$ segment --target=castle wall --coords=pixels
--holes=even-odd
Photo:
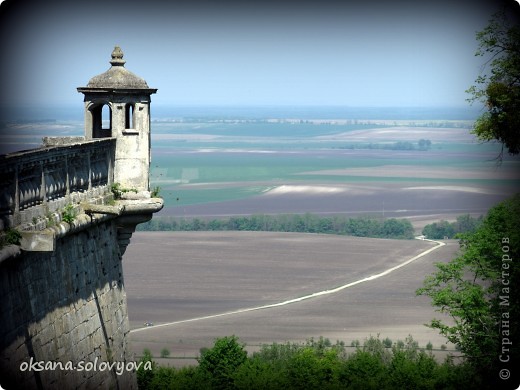
[[[117,238],[116,218],[90,225],[82,230],[57,239],[55,251],[51,252],[23,252],[18,256],[0,262],[0,386],[7,389],[99,388],[124,389],[136,388],[135,372],[120,369],[124,363],[128,369],[133,358],[128,355],[127,338],[129,327],[121,256]],[[85,370],[61,369],[39,371],[35,363],[41,361],[48,365],[52,362],[70,362],[75,366],[82,363]],[[107,365],[117,363],[111,371]]]
[[[122,256],[137,224],[147,221],[164,206],[162,199],[152,198],[149,189],[150,142],[150,95],[158,90],[149,88],[145,81],[125,69],[122,50],[117,46],[112,53],[111,68],[106,72],[91,79],[86,87],[78,87],[78,91],[85,94],[85,137],[44,138],[44,146],[30,151],[22,151],[0,156],[0,389],[136,389],[135,361],[128,355],[127,338],[129,330],[122,265]],[[110,107],[109,128],[103,128],[103,107],[106,103]]]

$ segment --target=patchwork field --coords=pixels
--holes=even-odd
[[[284,122],[196,124],[175,124],[174,130],[166,123],[161,123],[155,138],[152,172],[152,186],[158,187],[165,200],[165,208],[158,216],[214,218],[236,215],[298,213],[370,215],[380,217],[409,217],[419,231],[426,224],[443,218],[453,220],[460,214],[482,215],[493,205],[517,192],[520,187],[518,159],[506,156],[499,166],[496,160],[500,150],[499,144],[479,144],[470,133],[467,122],[451,122],[440,127],[384,121],[350,124],[337,120],[297,122],[288,120]],[[420,148],[420,139],[429,141],[428,147]]]
[[[389,240],[292,233],[210,232],[138,232],[133,237],[123,262],[131,328],[131,343],[135,353],[139,354],[147,347],[158,357],[162,348],[168,348],[175,357],[197,357],[200,348],[211,346],[215,337],[235,334],[253,348],[263,343],[294,341],[304,341],[311,337],[327,337],[332,341],[341,340],[347,343],[377,334],[394,340],[403,339],[410,334],[424,346],[430,340],[436,349],[446,341],[424,325],[436,315],[427,298],[415,296],[415,290],[420,287],[424,276],[432,272],[434,262],[450,259],[458,249],[458,243],[451,242],[380,278],[357,284],[339,291],[284,305],[257,310],[238,312],[245,309],[274,304],[342,286],[386,271],[435,246],[432,242],[416,240]],[[167,363],[179,365],[193,363],[193,359],[172,359]],[[145,322],[152,322],[154,326],[141,329]],[[220,316],[231,311],[237,313]]]

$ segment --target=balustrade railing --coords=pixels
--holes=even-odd
[[[0,156],[0,217],[6,226],[11,226],[25,223],[38,216],[43,216],[59,206],[53,207],[54,203],[58,204],[60,200],[83,200],[94,194],[109,191],[113,178],[113,173],[115,146],[115,138],[105,138],[68,145],[47,147]]]

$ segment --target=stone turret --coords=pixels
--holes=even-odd
[[[145,192],[149,191],[150,141],[150,110],[151,94],[156,93],[157,89],[150,88],[145,80],[132,73],[124,67],[123,53],[120,47],[116,46],[112,53],[110,62],[111,66],[107,71],[90,79],[86,87],[77,87],[78,92],[84,93],[85,111],[85,139],[90,139],[111,137],[116,138],[114,173],[114,182],[123,188]]]
[[[0,155],[0,239],[9,245],[0,245],[0,377],[0,388],[15,389],[86,388],[137,389],[137,384],[132,355],[128,346],[129,325],[122,263],[123,255],[137,224],[150,220],[163,206],[163,199],[152,197],[149,191],[150,138],[150,95],[156,92],[142,79],[125,69],[122,50],[116,46],[112,54],[111,69],[91,79],[86,87],[77,88],[85,95],[85,137],[45,137],[42,148]],[[95,362],[131,368],[116,373],[115,369],[98,370]],[[51,369],[31,369],[33,363],[59,363]],[[66,368],[70,362],[77,368],[80,361],[94,369],[83,371]]]

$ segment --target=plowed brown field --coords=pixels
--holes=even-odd
[[[313,234],[240,232],[137,232],[124,257],[125,282],[131,328],[131,343],[136,355],[148,348],[158,357],[162,348],[168,348],[175,357],[195,357],[201,347],[210,347],[215,338],[234,334],[250,346],[266,343],[292,341],[302,342],[311,337],[327,337],[333,342],[340,339],[348,345],[353,341],[380,334],[382,338],[403,339],[410,334],[423,346],[430,340],[436,349],[446,341],[423,324],[437,316],[428,298],[414,295],[425,276],[434,270],[433,263],[451,259],[458,249],[458,243],[452,241],[407,265],[379,278],[354,285],[332,294],[324,295],[285,305],[244,312],[240,310],[278,303],[351,283],[382,272],[396,266],[433,247],[434,243],[417,240],[389,240]],[[194,359],[182,360],[169,359],[168,364],[196,363]],[[145,322],[152,322],[154,326],[139,331]]]

